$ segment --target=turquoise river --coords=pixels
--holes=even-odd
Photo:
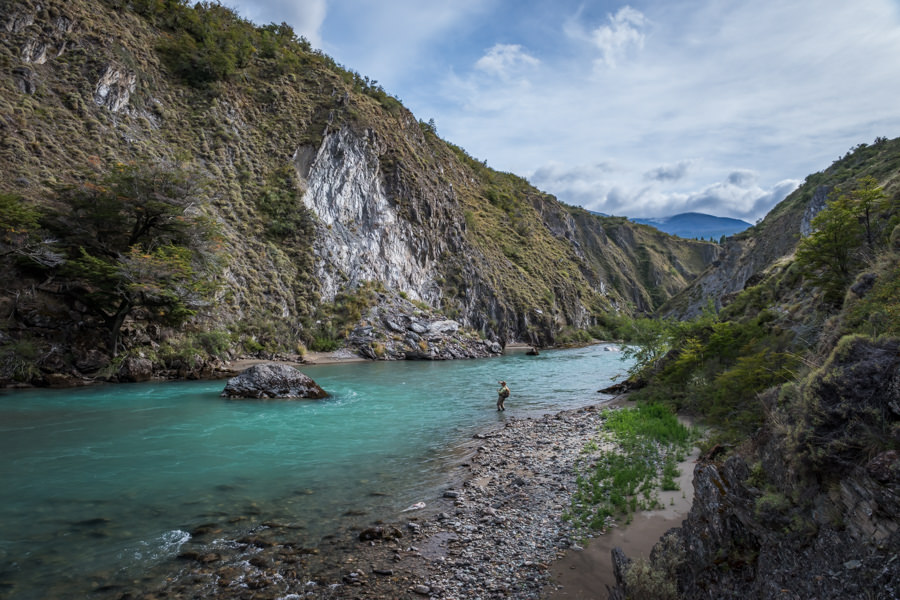
[[[407,505],[436,498],[446,486],[448,470],[459,460],[460,448],[478,432],[497,427],[507,419],[534,416],[608,400],[598,392],[627,368],[621,354],[601,344],[577,349],[543,351],[538,357],[515,351],[498,358],[440,362],[368,362],[303,367],[331,396],[321,401],[226,400],[219,396],[225,381],[163,382],[56,390],[21,390],[0,392],[0,598],[31,599],[86,595],[96,579],[131,578],[175,557],[196,526],[213,521],[238,530],[270,520],[295,523],[303,543],[314,547],[318,540],[354,523],[395,518]],[[513,390],[503,414],[495,410],[497,379],[505,379]]]

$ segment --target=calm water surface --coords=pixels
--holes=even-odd
[[[332,395],[321,401],[226,400],[219,397],[224,381],[148,383],[59,390],[14,391],[0,394],[0,598],[43,598],[58,595],[56,590],[88,590],[95,578],[129,577],[177,554],[197,525],[214,522],[239,530],[268,520],[294,524],[308,546],[348,524],[348,512],[358,520],[390,519],[410,504],[438,496],[461,445],[476,433],[513,417],[532,416],[603,401],[597,391],[626,369],[620,353],[601,346],[545,352],[535,358],[518,352],[491,359],[438,362],[386,362],[309,366],[302,369]],[[497,379],[505,379],[513,391],[504,414],[495,411]]]

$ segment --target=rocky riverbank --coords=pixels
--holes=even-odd
[[[570,549],[579,549],[576,532],[562,518],[574,489],[576,464],[590,459],[583,449],[603,424],[602,404],[535,418],[510,418],[504,426],[478,435],[463,449],[459,464],[448,477],[448,486],[435,497],[422,499],[424,506],[400,507],[390,522],[361,523],[312,549],[296,544],[296,531],[284,524],[267,522],[238,539],[223,541],[221,529],[214,525],[197,528],[182,548],[176,572],[142,582],[139,590],[116,589],[116,597],[169,598],[207,597],[228,598],[543,598],[552,594],[550,565]]]

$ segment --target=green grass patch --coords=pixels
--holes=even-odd
[[[596,440],[591,440],[584,449],[585,461],[577,476],[577,488],[573,496],[571,507],[564,516],[582,529],[605,530],[615,518],[624,518],[627,523],[634,512],[662,507],[658,498],[658,490],[677,490],[678,464],[699,436],[695,429],[684,426],[669,409],[659,404],[644,404],[637,407],[606,411],[604,427]],[[597,451],[612,444],[614,449]]]

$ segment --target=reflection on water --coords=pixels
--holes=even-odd
[[[464,361],[371,363],[312,366],[302,369],[332,395],[323,401],[266,401],[221,399],[222,381],[160,383],[9,392],[0,396],[0,481],[0,594],[14,598],[82,597],[94,580],[130,576],[176,554],[190,537],[207,531],[236,532],[267,522],[279,522],[309,546],[353,521],[394,515],[408,505],[437,494],[458,446],[478,431],[509,418],[536,415],[601,401],[596,391],[625,369],[620,353],[596,347],[542,352],[539,357],[516,353],[499,358]],[[505,379],[513,390],[504,414],[494,410],[498,379]]]

